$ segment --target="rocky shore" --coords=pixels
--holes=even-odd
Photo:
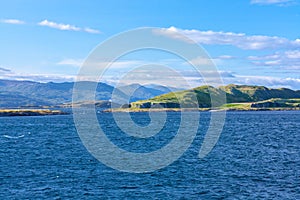
[[[37,116],[54,115],[65,115],[69,114],[69,113],[61,111],[62,110],[58,110],[40,109],[0,109],[0,117],[15,116]]]

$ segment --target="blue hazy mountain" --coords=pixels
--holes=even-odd
[[[3,80],[0,80],[0,107],[5,108],[28,106],[53,106],[60,105],[66,103],[70,103],[72,100],[72,94],[74,82],[70,82],[56,83],[52,82],[44,83],[29,81]],[[130,98],[130,102],[152,98],[152,97],[163,94],[168,92],[164,86],[162,90],[158,89],[150,88],[137,84],[133,84],[120,87],[119,89],[107,84],[103,83],[98,83],[96,91],[96,97],[95,97],[97,101],[101,100],[106,101],[110,100],[112,96],[112,93],[116,94],[117,99],[122,99],[125,101]],[[89,86],[89,85],[94,83],[86,81],[87,82],[80,82]],[[132,95],[128,96],[128,91],[135,91]]]

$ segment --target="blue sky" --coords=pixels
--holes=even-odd
[[[287,87],[300,90],[300,2],[296,0],[228,0],[174,1],[145,0],[119,1],[89,1],[69,0],[61,1],[55,0],[43,1],[33,0],[23,1],[12,0],[0,2],[0,78],[11,79],[24,79],[42,81],[71,81],[76,75],[82,62],[98,44],[118,33],[138,27],[158,27],[172,38],[172,31],[187,35],[204,47],[212,58],[221,72],[225,83],[252,84],[264,85],[272,87]],[[161,61],[168,60],[169,64],[184,68],[178,61],[167,57]],[[138,58],[138,64],[140,61],[148,58]],[[133,64],[127,61],[120,64]]]

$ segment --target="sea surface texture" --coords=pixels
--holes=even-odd
[[[197,156],[209,124],[210,116],[209,112],[200,113],[200,122],[198,131],[194,141],[188,149],[177,161],[166,167],[150,173],[131,173],[121,172],[110,168],[100,162],[90,154],[82,143],[76,131],[72,116],[14,117],[0,117],[0,199],[127,199],[289,199],[300,199],[300,111],[262,111],[252,112],[228,112],[224,129],[216,145],[209,155],[202,159]],[[180,120],[180,113],[170,112],[167,116],[167,121],[161,132],[152,137],[143,139],[131,137],[122,132],[113,121],[111,112],[98,114],[99,123],[111,141],[124,150],[140,153],[154,151],[168,144],[177,132]],[[148,113],[132,113],[131,117],[138,124],[143,126],[149,124],[150,120]],[[194,117],[198,117],[199,113],[193,113]]]

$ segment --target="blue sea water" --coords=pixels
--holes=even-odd
[[[228,112],[224,128],[217,144],[210,154],[201,160],[197,155],[209,123],[210,113],[206,112],[201,113],[198,133],[193,143],[183,156],[172,164],[155,172],[138,174],[122,172],[107,167],[92,156],[83,145],[76,131],[72,116],[14,117],[0,117],[0,199],[154,199],[300,199],[300,112],[294,111],[262,111],[252,112]],[[168,113],[168,120],[162,132],[151,138],[134,140],[122,133],[113,122],[112,115],[108,113],[99,114],[101,127],[105,130],[109,129],[108,136],[112,142],[124,149],[135,152],[153,151],[166,145],[174,136],[180,120],[180,113]],[[136,123],[144,125],[149,123],[149,115],[145,113],[133,113],[132,118]]]

